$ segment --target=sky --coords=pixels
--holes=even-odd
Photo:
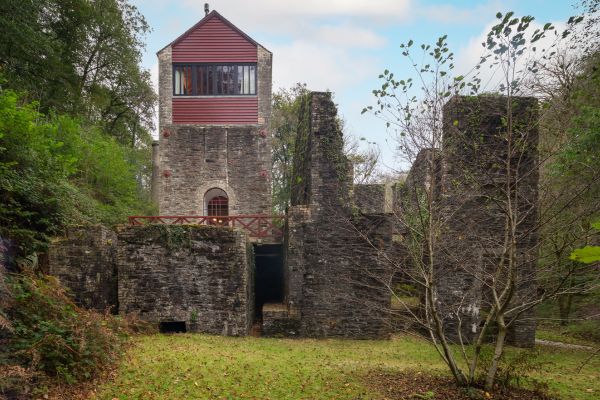
[[[378,76],[387,68],[398,77],[409,77],[407,64],[401,55],[399,45],[413,39],[416,45],[433,43],[442,35],[448,35],[449,48],[456,54],[457,70],[468,70],[478,60],[482,50],[481,43],[498,12],[514,11],[517,16],[532,15],[539,24],[550,22],[559,25],[576,13],[571,0],[506,0],[502,1],[466,0],[461,1],[389,0],[304,0],[300,1],[266,0],[132,0],[153,29],[146,39],[146,47],[142,63],[151,73],[156,88],[158,69],[156,52],[187,30],[204,16],[204,3],[208,2],[211,10],[216,10],[236,26],[273,53],[273,90],[290,87],[299,82],[306,83],[309,89],[317,91],[331,90],[334,94],[339,113],[345,121],[346,134],[367,138],[363,143],[372,142],[380,149],[382,168],[396,170],[403,168],[396,157],[394,141],[384,122],[368,114],[361,114],[362,108],[375,102],[371,91],[381,86]]]

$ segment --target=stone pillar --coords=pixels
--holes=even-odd
[[[518,222],[516,236],[518,254],[516,263],[517,285],[513,305],[523,304],[536,296],[535,266],[537,258],[537,240],[538,194],[537,147],[538,141],[537,114],[537,102],[535,98],[520,97],[512,99],[513,132],[509,139],[506,126],[507,98],[500,96],[480,96],[476,97],[456,96],[444,106],[444,130],[439,204],[444,220],[437,252],[437,294],[440,307],[447,312],[444,318],[448,334],[455,339],[459,322],[464,340],[471,341],[477,336],[484,313],[491,308],[491,293],[489,289],[503,249],[507,211],[506,191],[509,186]],[[535,327],[532,311],[514,321],[511,328],[513,343],[520,346],[533,346]],[[500,275],[495,281],[504,279]]]

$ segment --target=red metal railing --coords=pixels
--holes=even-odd
[[[197,216],[132,216],[128,217],[130,225],[147,225],[151,224],[174,225],[182,225],[186,224],[201,225],[209,225],[238,227],[244,229],[251,238],[274,238],[279,239],[283,237],[283,225],[285,216],[281,215],[247,215],[225,216]]]

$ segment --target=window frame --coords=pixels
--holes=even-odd
[[[172,63],[172,97],[235,97],[239,96],[243,97],[250,96],[257,96],[258,90],[258,66],[256,62],[235,62],[231,63],[225,62],[212,62],[208,63]],[[217,66],[223,66],[234,67],[234,92],[237,92],[232,94],[217,94],[217,86],[218,80],[216,74]],[[175,91],[176,72],[178,67],[191,67],[192,75],[192,94],[176,94]],[[254,93],[250,93],[246,94],[238,92],[238,69],[239,66],[254,66]],[[197,91],[197,67],[209,67],[207,66],[213,67],[212,74],[213,72],[212,93],[210,94],[198,94]]]

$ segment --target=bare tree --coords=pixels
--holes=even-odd
[[[382,87],[374,91],[378,103],[364,109],[383,119],[396,133],[402,154],[414,164],[404,186],[395,215],[404,237],[401,245],[406,256],[399,258],[393,253],[386,254],[387,260],[405,280],[416,287],[421,297],[421,308],[417,310],[408,302],[401,286],[386,282],[391,294],[416,327],[425,332],[459,385],[475,385],[481,378],[487,391],[493,389],[507,341],[525,333],[530,339],[535,328],[533,309],[543,301],[561,295],[589,290],[596,283],[566,284],[574,272],[550,257],[537,259],[541,249],[549,245],[544,235],[539,241],[539,232],[565,228],[557,220],[562,218],[564,209],[583,198],[592,189],[593,181],[574,191],[555,191],[551,179],[539,181],[539,172],[552,155],[538,152],[538,139],[540,111],[535,98],[525,97],[525,81],[539,72],[540,58],[536,58],[536,43],[552,34],[554,28],[550,23],[532,32],[533,17],[517,18],[511,13],[497,15],[498,21],[488,34],[482,59],[468,74],[453,76],[453,55],[449,50],[444,35],[433,46],[421,45],[421,54],[413,54],[413,41],[401,46],[404,54],[414,68],[414,77],[400,80],[387,70],[381,75]],[[491,94],[476,96],[481,91],[484,69],[490,69],[500,78]],[[487,342],[492,343],[493,353],[490,363],[482,370],[482,351]],[[590,208],[573,212],[565,223],[576,224],[590,213]],[[566,240],[558,246],[566,254],[572,243]],[[547,283],[543,291],[535,288],[539,278]],[[555,42],[569,35],[569,30],[557,35]],[[539,208],[540,204],[559,204],[563,206]],[[569,29],[581,19],[570,19]]]

